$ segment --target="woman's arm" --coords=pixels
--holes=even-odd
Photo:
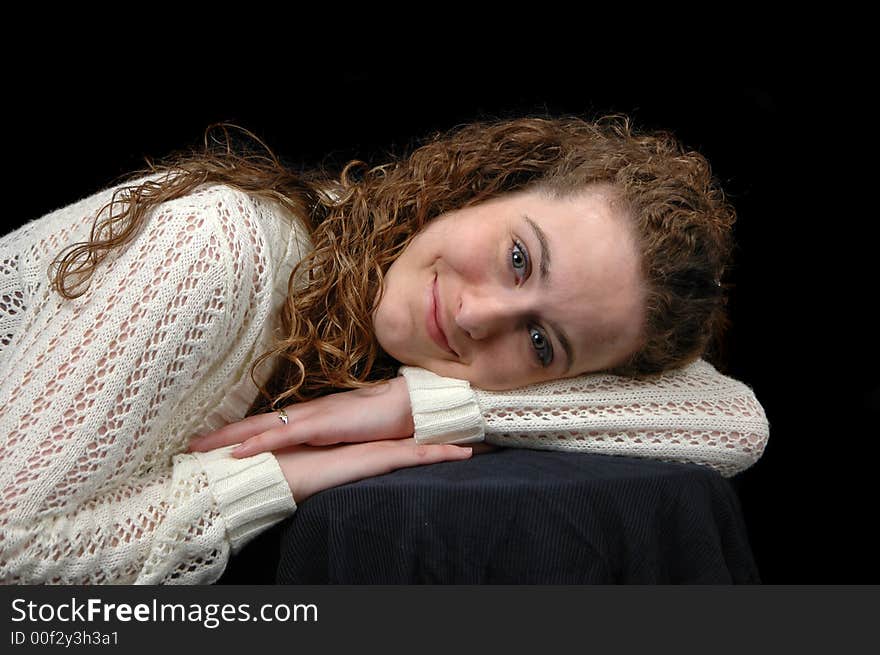
[[[402,367],[402,376],[372,390],[347,391],[286,407],[291,424],[279,425],[275,412],[252,416],[192,441],[192,450],[201,451],[243,442],[232,454],[240,457],[302,444],[321,445],[403,438],[413,433],[418,444],[468,444],[485,440],[484,446],[518,447],[640,457],[706,465],[728,477],[749,467],[761,456],[769,435],[769,425],[763,410],[749,386],[721,374],[705,361],[699,360],[688,366],[670,371],[648,382],[602,374],[586,375],[498,393],[471,388],[466,381],[442,377],[419,367]]]
[[[297,508],[283,473],[272,453],[236,460],[225,450],[201,454],[182,454],[189,436],[218,421],[217,400],[224,398],[226,382],[247,369],[249,353],[264,325],[271,289],[265,287],[269,257],[257,256],[258,239],[220,229],[219,213],[236,213],[235,197],[217,187],[163,204],[134,241],[99,267],[86,294],[72,301],[62,299],[49,289],[44,265],[61,246],[57,237],[73,225],[90,223],[88,214],[110,199],[106,193],[52,215],[31,230],[46,235],[43,240],[5,241],[6,249],[15,249],[23,275],[16,287],[31,289],[24,312],[0,363],[0,578],[5,583],[205,583],[218,579],[230,554],[256,534]],[[237,216],[228,224],[249,225],[248,216]]]
[[[646,382],[604,374],[594,374],[545,383],[509,391],[486,391],[470,387],[465,381],[443,378],[421,368],[403,367],[401,371],[407,382],[412,403],[416,440],[421,443],[463,443],[482,440],[498,446],[584,452],[696,463],[709,466],[729,477],[751,466],[762,454],[769,435],[769,422],[753,391],[743,383],[723,375],[703,359],[668,373]],[[480,418],[483,434],[472,424]]]

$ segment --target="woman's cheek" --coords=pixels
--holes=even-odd
[[[489,273],[496,268],[497,253],[493,250],[489,250],[484,246],[470,242],[465,243],[456,242],[456,246],[450,254],[452,265],[464,279],[470,282],[479,282],[484,281]]]

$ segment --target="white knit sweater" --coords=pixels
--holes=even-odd
[[[84,296],[68,302],[51,290],[47,273],[49,263],[66,245],[87,240],[95,215],[118,187],[108,188],[28,223],[0,239],[0,583],[210,583],[219,578],[229,557],[250,539],[297,509],[274,454],[267,453],[240,460],[230,456],[231,446],[206,453],[184,454],[190,438],[242,419],[258,393],[248,373],[254,358],[269,348],[291,270],[310,247],[304,229],[280,206],[222,185],[204,185],[187,196],[157,206],[134,241],[112,251],[96,271]],[[417,441],[428,442],[485,440],[504,446],[583,451],[703,463],[729,476],[751,465],[762,453],[770,426],[751,389],[700,361],[650,384],[602,375],[586,376],[509,392],[485,392],[415,367],[402,368],[411,394]],[[256,373],[263,384],[271,367],[265,363]]]

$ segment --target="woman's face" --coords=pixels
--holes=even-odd
[[[422,367],[443,376],[468,380],[476,387],[492,390],[517,388],[529,384],[603,370],[619,363],[637,349],[643,301],[638,252],[628,217],[620,211],[608,186],[594,185],[565,200],[553,200],[534,191],[512,193],[481,204],[439,215],[414,237],[386,273],[385,292],[373,318],[376,336],[383,349],[401,363]]]

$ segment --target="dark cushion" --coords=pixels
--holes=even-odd
[[[409,468],[320,492],[300,505],[295,515],[259,537],[231,561],[219,583],[346,584],[705,584],[760,583],[737,496],[729,481],[707,467],[611,456],[522,449],[501,449],[466,460]]]

